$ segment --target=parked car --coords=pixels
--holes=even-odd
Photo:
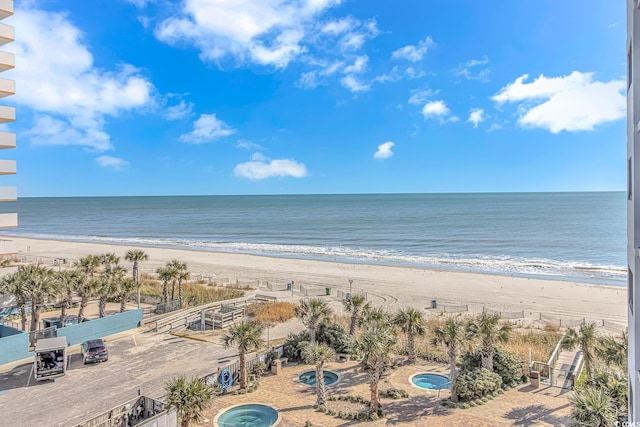
[[[108,351],[103,340],[101,339],[95,339],[86,341],[81,344],[81,353],[85,364],[95,362],[100,362],[108,360]]]

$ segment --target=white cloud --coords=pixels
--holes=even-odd
[[[598,81],[593,79],[593,73],[575,71],[568,75],[557,77],[547,77],[541,75],[530,83],[524,82],[529,78],[528,74],[523,75],[501,89],[492,99],[498,103],[513,102],[519,103],[520,116],[517,122],[521,125],[546,129],[555,134],[564,130],[569,131],[582,131],[593,130],[595,126],[604,123],[618,120],[626,117],[626,99],[624,93],[626,85],[625,80],[614,80],[607,82]]]
[[[364,92],[370,90],[371,86],[362,82],[355,77],[355,76],[349,75],[342,77],[341,82],[343,86],[352,92]]]
[[[294,159],[270,159],[259,153],[255,153],[252,157],[250,161],[238,164],[234,169],[234,175],[240,177],[252,180],[259,180],[276,177],[287,177],[302,178],[308,175],[307,169],[305,164],[299,162]]]
[[[164,113],[164,117],[168,120],[177,120],[185,118],[191,116],[195,104],[181,100],[178,104],[171,106],[166,107]]]
[[[316,71],[311,71],[303,73],[295,84],[298,88],[306,89],[311,89],[316,88],[319,84],[317,73]]]
[[[345,67],[343,71],[346,74],[358,74],[362,73],[366,70],[369,59],[367,55],[357,56],[353,64]]]
[[[187,43],[193,45],[200,50],[200,58],[204,61],[219,61],[227,56],[235,57],[239,62],[251,62],[285,69],[291,61],[307,50],[302,40],[315,29],[318,16],[330,8],[340,3],[340,0],[293,0],[289,1],[275,0],[183,0],[180,12],[176,15],[166,19],[157,26],[155,34],[158,39],[169,44],[176,45]],[[340,25],[334,24],[336,32]]]
[[[340,19],[331,21],[330,21],[322,26],[321,31],[324,33],[328,33],[334,35],[338,35],[346,32],[351,30],[356,27],[357,21],[350,17]]]
[[[453,71],[454,75],[465,78],[468,80],[477,80],[483,82],[488,82],[489,80],[490,69],[484,66],[488,64],[489,60],[486,55],[479,59],[472,59],[464,63],[460,63]]]
[[[377,147],[377,151],[374,153],[373,157],[377,159],[386,159],[394,155],[392,148],[395,146],[394,142],[389,141],[382,144],[381,144]]]
[[[399,80],[402,78],[399,72],[399,68],[396,66],[394,66],[389,73],[384,73],[373,78],[373,81],[376,82],[382,83],[387,82],[394,82]]]
[[[262,145],[261,147],[260,145],[247,140],[239,140],[234,147],[246,150],[258,150],[262,149]]]
[[[440,100],[432,101],[425,104],[422,109],[421,112],[425,120],[430,119],[437,119],[442,123],[451,122],[455,122],[459,120],[457,116],[452,116],[449,108],[447,107],[445,102]]]
[[[479,124],[485,120],[485,112],[483,109],[479,108],[475,108],[470,111],[470,113],[468,121],[474,124],[474,128],[477,128]]]
[[[129,164],[129,162],[121,158],[109,156],[110,155],[103,155],[96,158],[96,162],[97,162],[99,166],[111,168],[115,170],[120,171],[126,168]]]
[[[222,121],[217,118],[215,113],[210,114],[202,114],[194,123],[194,130],[188,133],[181,135],[179,139],[184,142],[198,144],[210,142],[221,137],[229,136],[237,132],[232,128]]]
[[[421,89],[412,91],[412,93],[408,101],[409,104],[419,105],[425,103],[427,99],[437,94],[440,91],[435,91],[431,89],[427,88],[428,89]]]
[[[129,3],[130,3],[139,8],[144,8],[148,3],[152,3],[156,0],[125,0]]]
[[[398,49],[392,52],[392,59],[404,59],[413,62],[421,61],[423,57],[430,48],[436,45],[435,44],[429,35],[425,40],[420,41],[417,46],[413,45],[408,45]]]
[[[155,102],[153,85],[133,66],[125,64],[112,71],[97,69],[93,64],[93,57],[83,40],[83,34],[70,22],[65,14],[28,8],[17,10],[12,20],[15,27],[20,29],[20,36],[9,46],[19,60],[19,67],[16,71],[16,84],[20,88],[15,97],[17,103],[30,108],[37,113],[34,127],[27,133],[34,143],[43,144],[79,145],[95,150],[107,150],[112,148],[109,135],[104,130],[106,116],[117,116],[121,113],[152,106]]]
[[[410,79],[415,79],[423,77],[426,73],[424,71],[419,69],[417,70],[413,67],[407,67],[404,72],[406,76]]]

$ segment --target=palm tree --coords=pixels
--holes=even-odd
[[[385,312],[381,307],[374,308],[369,305],[364,307],[361,317],[358,322],[361,328],[365,328],[370,325],[380,324],[385,325],[391,321],[389,314]]]
[[[350,313],[350,320],[349,335],[355,335],[356,327],[361,317],[363,310],[369,307],[369,303],[366,301],[366,297],[363,295],[350,295],[350,298],[346,299],[342,301],[344,307],[347,312]]]
[[[115,253],[106,253],[99,256],[100,263],[104,266],[104,271],[108,273],[109,273],[112,268],[118,265],[120,261],[120,257],[116,256]]]
[[[574,391],[573,395],[568,398],[572,404],[571,418],[575,420],[577,425],[592,427],[605,427],[614,425],[615,419],[615,412],[612,408],[611,398],[605,389],[598,387],[590,387]]]
[[[80,302],[78,314],[78,323],[82,323],[85,319],[85,315],[84,312],[88,304],[89,298],[95,295],[97,286],[96,279],[89,276],[84,275],[79,269],[80,273],[78,280],[75,284],[75,288],[74,289],[80,299]]]
[[[27,289],[21,281],[17,272],[3,277],[0,282],[0,286],[1,292],[9,294],[13,296],[21,318],[21,328],[24,332],[26,330],[27,318],[26,310],[28,295]]]
[[[608,366],[614,365],[626,372],[628,368],[627,357],[628,359],[628,339],[627,335],[624,331],[619,340],[614,337],[603,337],[599,339],[599,342],[595,349],[596,355]]]
[[[139,264],[140,262],[148,260],[148,254],[141,250],[137,249],[138,250],[128,250],[125,256],[125,260],[133,262],[132,273],[132,278],[136,285],[137,289],[137,303],[139,309],[140,307],[140,293],[139,270]]]
[[[598,342],[598,338],[595,323],[592,322],[581,325],[577,331],[573,328],[569,329],[562,343],[562,349],[572,350],[579,346],[582,353],[585,369],[588,377],[590,377],[592,373],[592,366],[595,354],[595,348]]]
[[[188,280],[190,276],[187,268],[187,264],[177,260],[173,260],[166,266],[171,269],[172,269],[174,282],[177,278],[178,286],[178,295],[180,307],[181,309],[183,305],[183,280]],[[173,298],[173,289],[172,291],[172,300]]]
[[[500,316],[487,313],[482,313],[476,319],[469,322],[467,326],[467,334],[470,339],[481,339],[481,361],[482,367],[487,369],[493,373],[493,359],[495,351],[495,344],[508,341],[510,335],[512,330],[511,326],[507,323],[500,325]]]
[[[188,427],[191,422],[200,422],[204,411],[213,403],[214,396],[213,389],[208,386],[204,379],[195,377],[191,379],[181,376],[172,379],[165,385],[166,396],[165,400],[168,406],[176,409],[181,421],[181,427]]]
[[[316,366],[315,370],[317,398],[316,405],[320,410],[325,410],[327,401],[326,394],[326,388],[324,380],[324,374],[323,369],[325,362],[332,360],[335,355],[334,351],[325,344],[310,343],[304,347],[301,354],[302,360],[309,364],[315,364]]]
[[[100,256],[94,255],[88,255],[80,259],[79,259],[75,266],[79,271],[89,278],[93,278],[96,273],[98,272],[100,264]]]
[[[160,280],[162,281],[163,285],[163,300],[166,305],[169,300],[169,295],[168,284],[172,277],[172,272],[169,268],[165,267],[160,267],[155,270]]]
[[[316,343],[316,333],[319,325],[328,319],[333,312],[326,302],[318,298],[310,298],[312,299],[301,300],[299,305],[295,310],[296,316],[300,318],[309,331],[310,343]]]
[[[57,289],[59,293],[61,310],[59,319],[60,327],[64,327],[67,315],[67,311],[71,306],[73,299],[73,292],[77,287],[78,280],[81,280],[81,274],[76,270],[65,270],[63,271],[59,271],[55,274],[55,278],[58,284]]]
[[[51,270],[40,265],[33,264],[19,267],[17,272],[19,279],[24,285],[31,300],[31,320],[30,331],[34,331],[39,328],[41,311],[48,297],[56,293],[55,284]]]
[[[98,308],[99,306],[99,317],[101,318],[105,317],[106,313],[106,308],[107,300],[112,297],[116,295],[117,291],[117,286],[115,282],[105,275],[98,278],[94,279],[93,284],[95,292],[99,299]]]
[[[397,312],[393,319],[394,324],[399,327],[402,332],[407,336],[409,359],[409,363],[415,363],[417,360],[416,337],[425,335],[427,331],[424,317],[421,311],[411,308],[406,309],[402,309]]]
[[[246,353],[256,350],[263,345],[263,341],[262,336],[264,328],[262,325],[248,320],[244,320],[229,327],[228,333],[222,336],[222,343],[225,349],[235,346],[239,349],[240,378],[240,388],[245,389],[247,385]]]
[[[120,259],[113,254],[106,254],[102,257],[105,268],[97,284],[97,292],[99,299],[99,318],[105,317],[107,300],[112,297],[119,296],[119,289],[126,273],[126,269],[118,264]]]
[[[136,290],[136,284],[134,280],[129,278],[125,278],[119,282],[117,290],[117,296],[120,301],[120,311],[121,313],[126,311],[126,305],[128,297],[135,288]]]
[[[389,360],[391,351],[394,346],[396,341],[396,337],[390,323],[376,322],[371,322],[366,325],[358,341],[360,347],[364,355],[363,363],[367,372],[369,377],[370,399],[370,414],[378,414],[380,410],[379,383]]]
[[[437,326],[434,330],[434,336],[432,340],[433,345],[437,345],[442,344],[446,346],[450,370],[450,388],[452,401],[457,402],[458,399],[456,385],[457,387],[458,369],[456,363],[459,350],[465,340],[465,330],[463,322],[459,319],[452,316],[445,320],[444,324]]]

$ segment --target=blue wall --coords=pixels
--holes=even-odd
[[[90,339],[101,338],[106,336],[133,329],[138,327],[142,319],[143,313],[142,309],[137,309],[88,321],[80,324],[71,325],[57,330],[57,336],[65,336],[69,345],[74,345]]]
[[[11,362],[31,357],[34,354],[29,352],[29,334],[0,324],[0,352],[0,365]]]

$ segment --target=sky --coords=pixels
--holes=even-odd
[[[1,101],[17,108],[17,121],[0,129],[17,133],[18,148],[1,152],[2,158],[17,159],[17,176],[3,177],[3,185],[17,185],[19,197],[58,196],[484,192],[553,191],[620,191],[626,187],[626,35],[625,4],[602,0],[583,1],[441,0],[173,0],[15,0],[15,15],[3,21],[15,27],[16,41],[2,48],[16,54],[16,68],[1,75],[16,80],[16,95]]]

